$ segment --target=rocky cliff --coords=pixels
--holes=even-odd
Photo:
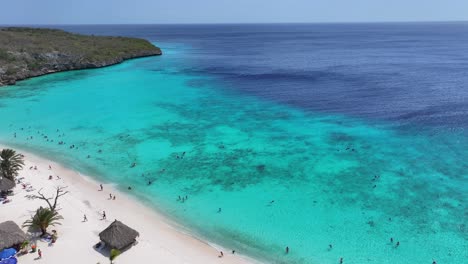
[[[146,40],[134,38],[120,37],[90,36],[69,33],[61,30],[37,28],[16,28],[0,28],[0,86],[3,85],[15,84],[17,80],[22,80],[31,77],[38,76],[55,72],[71,70],[103,67],[119,63],[127,59],[150,56],[161,55],[161,50]]]

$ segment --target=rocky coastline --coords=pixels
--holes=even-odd
[[[149,41],[141,39],[122,37],[91,36],[69,33],[61,30],[37,28],[0,28],[0,86],[5,85],[12,85],[20,80],[52,73],[64,71],[104,67],[120,63],[126,60],[136,58],[162,55],[161,49],[153,45]]]

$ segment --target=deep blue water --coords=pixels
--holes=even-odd
[[[390,120],[403,123],[466,128],[468,121],[468,23],[383,23],[379,24],[263,24],[231,25],[110,25],[88,26],[61,26],[61,28],[74,32],[101,35],[121,35],[145,38],[156,43],[185,45],[191,49],[178,65],[187,73],[215,75],[222,84],[238,92],[247,93],[307,110],[332,112],[361,117]]]

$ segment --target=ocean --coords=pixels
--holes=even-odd
[[[197,236],[267,263],[330,264],[339,262],[360,264],[369,263],[464,263],[468,257],[468,194],[468,23],[302,24],[178,25],[111,25],[53,26],[74,32],[99,35],[119,35],[145,38],[162,48],[164,56],[136,59],[106,68],[65,72],[29,79],[12,86],[0,88],[0,142],[23,148],[63,163],[72,168],[117,186],[163,213]]]

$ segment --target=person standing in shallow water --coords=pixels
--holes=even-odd
[[[289,247],[287,246],[285,250],[285,253],[288,254],[289,252]]]

